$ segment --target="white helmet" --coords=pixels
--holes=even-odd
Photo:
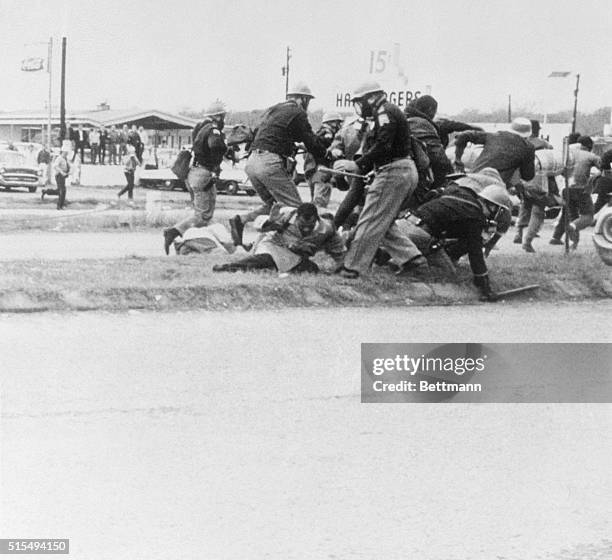
[[[292,88],[287,91],[287,96],[299,96],[313,98],[315,97],[312,92],[309,86],[305,82],[301,81],[295,83]]]
[[[500,207],[504,208],[508,211],[511,211],[512,207],[512,202],[505,187],[496,184],[492,184],[483,189],[478,195],[480,197]]]
[[[363,82],[356,87],[353,92],[352,96],[351,101],[357,100],[374,93],[382,92],[384,91],[380,83],[374,80],[369,79]]]
[[[328,112],[323,114],[322,123],[328,122],[339,121],[343,121],[343,119],[341,115],[337,112]]]

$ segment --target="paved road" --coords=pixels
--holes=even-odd
[[[71,537],[71,559],[278,559],[333,558],[454,560],[597,559],[610,558],[612,521],[611,409],[609,405],[359,405],[359,342],[368,341],[610,341],[610,332],[595,326],[609,324],[611,303],[503,307],[487,306],[460,308],[209,313],[48,314],[0,317],[2,465],[0,515],[1,536]]]

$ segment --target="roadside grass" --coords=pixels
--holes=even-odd
[[[583,253],[570,252],[570,255],[538,253],[531,256],[523,253],[515,254],[498,254],[494,252],[487,261],[493,283],[501,289],[509,289],[517,285],[540,284],[540,295],[547,292],[551,294],[558,292],[556,286],[558,282],[572,282],[581,284],[602,297],[606,297],[606,291],[601,289],[604,283],[612,281],[612,268],[607,266],[600,260],[595,252]]]
[[[460,263],[455,284],[438,277],[438,283],[428,284],[413,281],[408,277],[397,278],[385,269],[376,269],[374,273],[356,280],[346,280],[332,274],[333,262],[324,256],[317,260],[322,269],[322,274],[291,275],[281,278],[276,272],[212,273],[212,266],[236,258],[218,254],[177,257],[144,258],[135,256],[108,260],[93,259],[69,261],[48,261],[38,260],[5,262],[0,270],[0,309],[6,310],[12,306],[5,301],[11,294],[20,294],[44,309],[197,309],[245,309],[298,307],[439,305],[478,302],[478,294],[471,284],[471,272],[467,263]],[[573,255],[569,257],[541,256],[530,263],[521,255],[496,255],[491,258],[492,281],[497,291],[530,284],[540,284],[540,290],[516,297],[521,300],[563,300],[607,297],[606,279],[609,283],[610,271],[592,255]],[[563,291],[564,282],[575,288],[576,293]]]

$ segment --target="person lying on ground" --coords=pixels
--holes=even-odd
[[[274,205],[269,216],[259,218],[262,222],[259,228],[262,233],[251,249],[249,256],[234,262],[213,266],[213,272],[228,272],[269,269],[276,270],[282,273],[289,272],[308,272],[315,273],[319,271],[317,264],[310,260],[317,252],[323,250],[333,258],[337,265],[341,265],[345,251],[344,243],[336,231],[331,219],[319,216],[316,206],[310,203],[303,203],[296,208]]]

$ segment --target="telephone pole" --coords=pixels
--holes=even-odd
[[[66,37],[62,37],[61,74],[61,81],[60,104],[60,140],[63,141],[66,137],[65,107],[65,80],[66,58]]]
[[[50,36],[48,46],[47,71],[49,75],[48,94],[48,124],[47,147],[51,151],[52,141],[52,74],[52,62],[53,40]]]
[[[289,46],[287,46],[286,49],[286,62],[285,66],[282,67],[282,75],[285,76],[285,96],[287,95],[289,87],[289,71],[290,67],[289,62],[291,58],[291,50]]]
[[[578,72],[576,75],[576,84],[574,92],[574,103],[572,121],[572,127],[571,132],[574,133],[576,132],[577,109],[580,75]]]

